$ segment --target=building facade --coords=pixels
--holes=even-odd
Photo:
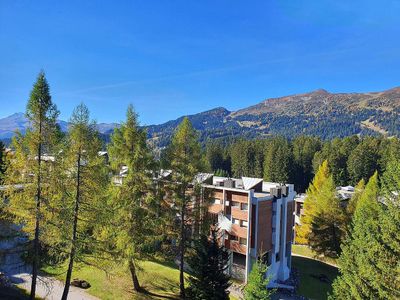
[[[203,183],[203,187],[213,190],[213,200],[208,210],[218,222],[219,228],[222,234],[223,244],[232,253],[229,271],[233,277],[246,281],[252,266],[259,256],[267,262],[268,268],[268,275],[271,279],[270,286],[275,287],[289,278],[291,267],[291,247],[293,235],[294,217],[294,201],[295,193],[293,184],[283,186],[276,183],[265,182],[261,179],[244,177],[240,179],[212,176]]]

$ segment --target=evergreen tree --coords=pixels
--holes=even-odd
[[[264,179],[268,181],[276,182],[281,183],[287,183],[292,178],[293,164],[293,155],[290,143],[286,139],[282,138],[273,138],[266,148],[264,163]]]
[[[347,167],[350,178],[353,184],[357,183],[360,179],[368,180],[378,168],[378,164],[379,158],[378,153],[380,141],[375,138],[366,138],[353,150],[348,158]]]
[[[253,265],[249,275],[247,284],[244,290],[244,300],[265,300],[270,299],[274,292],[267,289],[270,279],[266,274],[267,270],[267,267],[265,263],[264,264],[260,258]]]
[[[65,192],[59,218],[64,220],[60,227],[65,229],[67,240],[65,244],[68,251],[68,266],[62,299],[66,300],[68,296],[73,268],[74,264],[77,259],[82,259],[85,251],[90,250],[92,256],[96,248],[92,234],[94,226],[100,226],[101,222],[99,218],[102,214],[104,199],[108,178],[107,170],[102,159],[98,154],[101,149],[101,142],[98,136],[95,123],[90,121],[88,108],[83,104],[81,104],[74,109],[70,122],[67,144],[67,148],[64,152],[63,162],[64,166],[65,180],[62,184]]]
[[[201,168],[202,161],[200,145],[197,139],[197,135],[187,116],[177,128],[168,151],[170,158],[172,174],[172,179],[171,188],[173,200],[179,217],[179,221],[180,225],[178,231],[179,250],[180,272],[180,296],[185,299],[184,274],[184,259],[186,251],[186,245],[188,241],[188,232],[186,223],[189,218],[189,207],[193,194],[192,182],[195,176]]]
[[[229,293],[228,289],[230,285],[229,277],[226,273],[227,267],[228,267],[229,255],[223,246],[219,245],[217,234],[217,232],[214,228],[211,232],[211,239],[206,235],[201,235],[199,239],[194,242],[194,249],[193,254],[188,258],[188,263],[192,271],[192,273],[188,280],[189,281],[189,285],[187,289],[187,296],[189,299],[210,300],[218,300],[229,299]]]
[[[378,199],[378,177],[376,171],[366,186],[364,191],[357,204],[353,220],[352,232],[342,246],[343,250],[342,254],[339,259],[340,276],[334,282],[332,299],[397,299],[400,297],[399,272],[399,235],[398,231],[399,227],[399,219],[391,219],[398,214],[398,206],[397,207],[393,215],[387,216],[389,208],[386,203],[380,203]],[[392,197],[393,193],[391,191],[386,200],[396,200],[392,203],[398,204],[398,200]]]
[[[112,216],[110,222],[110,227],[105,230],[104,234],[110,242],[110,248],[113,249],[113,259],[123,263],[128,267],[131,275],[134,290],[138,292],[142,291],[138,278],[139,260],[152,252],[155,239],[156,224],[158,217],[153,190],[152,171],[154,167],[154,161],[151,152],[146,143],[147,132],[140,128],[137,115],[131,104],[127,109],[126,120],[120,128],[116,128],[111,138],[111,143],[108,147],[112,169],[118,174],[122,167],[127,167],[127,176],[122,178],[122,184],[111,186],[111,197],[109,205],[112,212]]]
[[[312,161],[314,157],[315,153],[321,149],[321,142],[319,138],[312,137],[306,136],[299,136],[293,140],[293,157],[296,168],[294,179],[294,183],[297,191],[300,192],[304,192],[313,178],[313,174]]]
[[[57,136],[57,128],[56,121],[59,113],[51,98],[48,83],[43,72],[40,72],[34,85],[27,104],[26,113],[30,126],[25,135],[18,134],[13,138],[12,146],[15,150],[14,158],[10,160],[10,164],[5,176],[5,184],[13,187],[17,184],[23,184],[25,188],[21,191],[12,188],[7,192],[10,199],[10,207],[11,213],[15,215],[21,223],[25,224],[23,230],[28,234],[33,236],[33,248],[31,257],[32,263],[32,282],[30,295],[30,299],[35,299],[37,277],[39,268],[41,261],[41,255],[40,251],[42,234],[46,223],[44,217],[46,208],[41,204],[50,202],[52,185],[48,181],[51,171],[51,166],[53,162],[50,156],[53,152]]]

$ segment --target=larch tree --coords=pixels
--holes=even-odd
[[[98,134],[95,123],[90,121],[89,109],[83,104],[79,104],[74,110],[71,118],[67,140],[62,159],[64,168],[64,174],[59,174],[65,178],[61,184],[65,193],[61,199],[58,220],[60,227],[65,231],[59,234],[65,236],[65,243],[68,255],[68,264],[62,300],[66,300],[68,296],[73,268],[75,262],[85,262],[85,255],[94,256],[95,251],[99,248],[93,233],[100,224],[105,223],[100,219],[103,213],[105,198],[105,194],[108,181],[108,174],[104,159],[97,154],[101,149],[101,141]]]
[[[172,175],[171,190],[175,208],[179,218],[179,228],[177,233],[179,244],[179,258],[180,264],[179,268],[180,274],[180,294],[183,299],[185,298],[184,273],[184,260],[189,236],[187,222],[189,219],[189,210],[192,203],[192,197],[194,196],[193,181],[196,175],[200,170],[203,163],[201,154],[201,150],[197,135],[189,119],[186,116],[176,130],[168,151]]]
[[[228,289],[230,285],[230,278],[226,273],[228,266],[229,254],[225,248],[219,244],[216,228],[211,231],[211,237],[206,234],[202,234],[199,238],[194,241],[194,252],[189,256],[188,263],[192,271],[191,275],[188,280],[189,281],[189,285],[187,289],[187,297],[190,299],[196,299],[201,300],[205,299],[214,300],[229,300],[229,293]]]
[[[343,250],[338,262],[339,264],[340,276],[333,282],[333,292],[332,299],[391,299],[383,297],[379,290],[379,281],[383,278],[380,273],[378,267],[382,262],[378,261],[381,256],[380,252],[384,253],[384,246],[381,241],[379,219],[381,215],[381,208],[378,199],[379,194],[378,179],[377,173],[375,173],[368,182],[363,193],[358,202],[354,214],[352,230],[350,235],[344,242],[342,246]]]
[[[336,190],[332,175],[330,175],[321,185],[318,191],[318,193],[313,195],[316,201],[311,223],[310,232],[308,236],[308,245],[318,254],[330,257],[338,257],[341,250],[340,245],[345,234],[345,225],[346,217],[345,212],[336,194]]]
[[[24,135],[17,133],[12,142],[12,147],[16,152],[10,160],[5,176],[4,181],[10,188],[7,192],[10,202],[9,208],[11,213],[24,225],[22,230],[33,238],[33,246],[31,258],[32,266],[32,281],[30,295],[30,299],[35,299],[38,272],[41,262],[41,241],[46,224],[45,215],[46,207],[42,205],[51,202],[52,186],[48,181],[51,176],[53,160],[52,156],[57,140],[57,133],[58,127],[56,121],[59,113],[51,98],[49,86],[45,76],[44,72],[40,72],[30,94],[26,109],[26,116],[29,122],[30,127]],[[17,187],[19,185],[24,187],[21,189]]]
[[[111,185],[109,206],[113,213],[110,222],[110,228],[106,231],[114,253],[114,259],[126,265],[130,272],[134,290],[138,292],[142,291],[138,277],[139,264],[141,259],[150,255],[157,240],[157,223],[160,217],[158,207],[155,201],[156,197],[153,192],[153,176],[154,162],[152,154],[146,143],[147,132],[139,127],[138,117],[131,105],[127,109],[125,122],[121,124],[121,128],[116,128],[111,138],[111,142],[108,147],[111,167],[118,174],[122,167],[127,167],[127,173],[122,179],[122,183]]]
[[[325,160],[320,166],[314,178],[306,192],[307,196],[304,202],[304,214],[301,218],[301,225],[298,227],[296,237],[296,242],[300,244],[307,244],[309,239],[309,235],[311,231],[311,226],[315,216],[317,209],[317,204],[318,196],[323,185],[328,179],[330,175],[328,167],[328,161]]]

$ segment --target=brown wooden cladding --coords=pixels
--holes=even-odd
[[[286,238],[286,242],[288,242],[292,241],[293,235],[294,217],[293,213],[294,211],[294,206],[295,204],[293,200],[292,202],[288,202],[287,207],[287,223]]]
[[[238,219],[247,221],[248,219],[248,211],[246,210],[241,210],[241,209],[236,207],[232,207],[231,209],[231,213],[232,217]]]
[[[244,193],[233,191],[228,191],[228,190],[226,191],[227,195],[227,200],[230,201],[235,201],[243,203],[248,203],[248,193]]]
[[[223,205],[221,204],[210,204],[208,208],[208,211],[211,213],[218,214],[222,209],[223,211]]]
[[[252,211],[251,212],[251,221],[249,225],[250,227],[250,248],[254,248],[255,246],[255,237],[256,219],[256,206],[257,205],[253,204],[251,206]]]
[[[257,248],[257,252],[262,253],[270,251],[272,248],[272,201],[260,201],[258,205],[258,217]]]
[[[243,227],[240,227],[240,226],[236,224],[232,224],[231,231],[230,233],[233,235],[244,238],[247,238],[247,228]]]

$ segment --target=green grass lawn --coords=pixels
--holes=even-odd
[[[331,284],[338,274],[338,269],[334,267],[323,262],[308,258],[292,256],[292,267],[297,269],[299,272],[299,282],[298,295],[302,295],[311,299],[327,299],[327,293],[331,291]],[[322,282],[317,278],[313,277],[321,274],[326,275],[329,279],[329,283]]]
[[[337,259],[326,257],[319,256],[312,250],[307,246],[305,245],[292,245],[292,253],[308,257],[322,261],[330,264],[337,265]]]
[[[131,279],[129,272],[122,268],[113,272],[113,275],[107,276],[104,271],[99,270],[96,268],[87,266],[79,267],[73,272],[72,278],[78,278],[86,280],[92,285],[86,292],[105,300],[130,299],[179,299],[179,271],[174,263],[165,261],[143,261],[140,265],[143,270],[139,274],[139,279],[142,286],[146,291],[146,294],[140,294],[133,291]],[[65,280],[65,274],[63,269],[45,268],[45,272],[62,280]],[[235,298],[231,297],[232,300],[236,300]]]

